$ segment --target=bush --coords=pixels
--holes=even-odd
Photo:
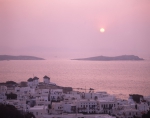
[[[11,94],[6,94],[8,100],[9,99],[17,99],[17,94],[9,93]]]
[[[12,81],[6,81],[6,84],[18,84],[16,82]]]
[[[21,112],[20,112],[12,105],[8,105],[0,104],[0,117],[3,118],[35,118],[35,116],[31,113],[26,113],[24,114],[25,115],[21,114]]]
[[[148,114],[144,114],[143,113],[142,118],[150,118],[150,110],[146,113]]]

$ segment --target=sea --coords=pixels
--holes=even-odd
[[[110,94],[114,95],[119,98],[128,99],[130,93],[131,94],[138,94],[146,96],[150,96],[150,61],[91,61],[65,60],[55,60],[22,60],[4,61],[0,61],[0,82],[13,81],[17,82],[26,81],[30,78],[34,77],[35,76],[39,77],[39,81],[43,82],[43,77],[46,75],[50,77],[50,81],[57,84],[57,85],[67,87],[72,87],[75,91],[88,92],[90,88],[93,88],[95,93],[96,92],[101,91],[105,91]]]

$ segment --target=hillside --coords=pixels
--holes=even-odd
[[[0,55],[0,60],[45,60],[45,59],[37,57],[31,56],[18,56],[4,55]]]
[[[132,61],[137,60],[145,60],[142,58],[137,57],[139,56],[129,55],[123,55],[121,56],[110,57],[104,56],[98,56],[85,58],[71,59],[72,60],[83,60],[96,61],[112,61],[125,60],[134,60]]]

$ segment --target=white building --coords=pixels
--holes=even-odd
[[[43,78],[43,83],[48,84],[50,83],[50,78],[49,77],[45,75]]]
[[[15,93],[15,87],[11,85],[9,86],[7,86],[7,91],[6,92],[7,94],[14,93]]]
[[[77,100],[70,98],[65,98],[63,101],[59,102],[52,102],[52,108],[51,113],[54,114],[69,113],[76,113],[77,111],[76,107],[77,109]]]
[[[62,114],[64,110],[63,106],[63,102],[54,102],[53,104],[52,102],[52,107],[50,111],[48,111],[52,114]]]
[[[0,86],[0,93],[6,93],[7,91],[7,87],[5,86]]]
[[[50,92],[50,100],[53,101],[58,101],[62,100],[63,94],[63,90],[61,89],[51,89]]]
[[[117,118],[133,118],[133,116],[141,117],[141,114],[138,110],[130,108],[128,109],[119,110],[117,114],[115,114]]]
[[[48,96],[37,96],[36,99],[36,105],[38,106],[51,104],[50,103],[49,99],[48,101]]]
[[[4,102],[7,98],[5,94],[6,93],[0,93],[0,103],[4,103]]]
[[[80,97],[82,96],[79,92],[75,91],[70,91],[72,92],[68,92],[66,95],[65,93],[63,97],[64,99],[71,98],[79,100],[83,98]]]
[[[147,103],[146,102],[142,102],[139,104],[137,104],[137,108],[139,111],[143,113],[147,113],[147,112],[149,109],[149,107]]]
[[[15,92],[16,94],[20,94],[20,91],[21,87],[15,87]]]
[[[91,114],[89,113],[93,114],[91,113],[96,113],[101,110],[97,108],[97,101],[90,99],[83,99],[85,100],[81,99],[83,100],[79,100],[77,104],[79,114],[80,113],[86,113]]]
[[[30,90],[30,87],[21,87],[20,89],[20,93],[26,95],[28,95]]]
[[[29,78],[28,81],[27,85],[32,88],[37,88],[37,87],[39,83],[39,80],[38,82],[39,78],[37,77],[33,77],[35,78]]]
[[[35,107],[31,107],[29,110],[29,112],[33,113],[36,118],[44,118],[42,116],[46,114],[48,114],[48,110],[47,106],[33,106]]]
[[[91,115],[77,114],[64,114],[60,115],[43,115],[43,118],[117,118],[106,114],[99,114]]]
[[[39,95],[43,95],[48,96],[50,92],[49,89],[36,89],[35,93],[39,96]]]
[[[6,98],[5,94],[7,91],[7,87],[5,86],[0,86],[0,103],[3,103],[5,99],[6,101],[7,97]]]
[[[33,84],[34,88],[38,88],[37,87],[39,83],[38,79],[39,81],[39,78],[38,77],[34,77],[33,80]]]
[[[68,103],[70,102],[63,102],[62,106],[63,112],[64,113],[75,113],[76,111],[76,103],[74,102]]]
[[[144,96],[144,98],[146,101],[149,107],[150,110],[150,96]]]
[[[33,84],[33,80],[34,79],[30,78],[26,81],[28,81],[27,85],[32,88]]]
[[[117,107],[117,101],[112,101],[114,100],[109,101],[111,100],[107,100],[103,99],[105,100],[97,100],[98,104],[98,107],[101,109],[102,113],[113,114],[114,114],[114,111]]]

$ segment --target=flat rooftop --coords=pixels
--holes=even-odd
[[[112,116],[111,116],[107,114],[94,114],[90,115],[76,114],[63,114],[59,115],[43,115],[43,118],[55,118],[53,117],[58,118],[76,118],[80,117],[87,118],[117,118]]]
[[[41,106],[35,106],[30,108],[30,110],[40,110],[48,107],[43,105]]]

